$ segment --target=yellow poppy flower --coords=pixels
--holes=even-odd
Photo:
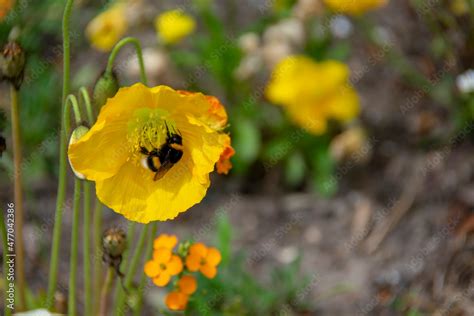
[[[118,2],[94,18],[87,26],[86,31],[86,35],[92,46],[98,50],[106,52],[110,51],[117,42],[123,37],[127,30],[128,26],[126,18],[126,3]]]
[[[0,21],[1,21],[7,16],[9,12],[12,8],[15,2],[14,0],[0,0]]]
[[[204,244],[200,243],[195,243],[189,248],[189,252],[186,258],[186,266],[190,272],[194,272],[199,270],[203,275],[210,279],[214,278],[217,273],[217,266],[221,260],[221,255],[219,251],[215,248],[207,248]]]
[[[144,271],[146,275],[152,279],[154,284],[160,287],[166,286],[169,282],[172,276],[178,275],[183,269],[183,265],[180,257],[172,254],[171,250],[166,248],[160,248],[153,253],[153,259],[147,262],[144,267]]]
[[[346,0],[324,0],[325,4],[334,11],[339,13],[343,13],[353,15],[359,15],[371,10],[378,8],[387,4],[388,0],[350,0],[352,1]]]
[[[346,64],[336,61],[326,61],[318,63],[305,56],[290,56],[281,61],[274,70],[265,92],[267,97],[271,102],[283,106],[293,121],[310,132],[317,135],[323,134],[327,128],[327,122],[331,119],[342,122],[350,121],[359,114],[359,97],[349,81],[349,70]]]
[[[195,29],[196,24],[194,20],[191,16],[185,14],[182,10],[177,9],[175,10],[167,11],[158,16],[155,20],[155,27],[158,34],[165,44],[175,44],[179,42],[184,38],[192,33]]]
[[[97,196],[104,204],[131,220],[143,223],[147,223],[151,221],[172,219],[202,200],[210,184],[209,176],[224,150],[228,135],[212,127],[217,124],[217,119],[209,113],[212,106],[205,95],[198,93],[184,94],[165,86],[149,88],[139,83],[122,89],[102,107],[96,123],[92,127],[80,140],[70,145],[68,153],[70,161],[75,170],[96,183]],[[171,162],[171,147],[183,154],[172,163]],[[169,145],[170,135],[181,140],[182,146],[176,143]],[[165,157],[157,152],[170,153]]]

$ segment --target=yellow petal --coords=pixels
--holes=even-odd
[[[181,259],[179,256],[173,255],[170,260],[167,264],[167,270],[170,275],[176,275],[180,273],[183,269],[183,264]]]
[[[157,276],[160,272],[160,268],[159,263],[153,260],[151,260],[147,262],[144,267],[144,271],[147,276],[153,278]]]
[[[124,4],[118,3],[97,16],[87,25],[86,34],[93,47],[101,51],[107,52],[111,50],[114,45],[123,37],[127,29],[128,25],[125,14],[126,8]]]
[[[170,249],[166,248],[159,248],[153,251],[153,260],[158,263],[168,263],[172,257],[172,253]]]

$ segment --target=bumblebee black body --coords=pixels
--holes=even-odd
[[[159,149],[155,149],[148,151],[145,147],[141,147],[141,153],[147,156],[146,159],[146,165],[149,170],[155,172],[154,181],[162,178],[171,167],[178,162],[179,162],[183,155],[182,137],[177,134],[172,133],[171,134],[167,126],[167,138],[165,143]]]

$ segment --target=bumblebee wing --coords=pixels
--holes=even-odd
[[[171,162],[167,161],[165,161],[158,169],[154,176],[153,180],[156,181],[160,179],[170,170],[173,165]]]

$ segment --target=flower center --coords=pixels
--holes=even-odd
[[[167,132],[167,128],[174,128],[175,124],[174,121],[167,119],[168,113],[167,111],[160,109],[153,109],[145,108],[143,109],[139,109],[135,111],[132,118],[128,123],[128,140],[133,147],[133,151],[137,153],[141,152],[141,149],[144,148],[151,152],[154,149],[158,149],[166,142]]]

